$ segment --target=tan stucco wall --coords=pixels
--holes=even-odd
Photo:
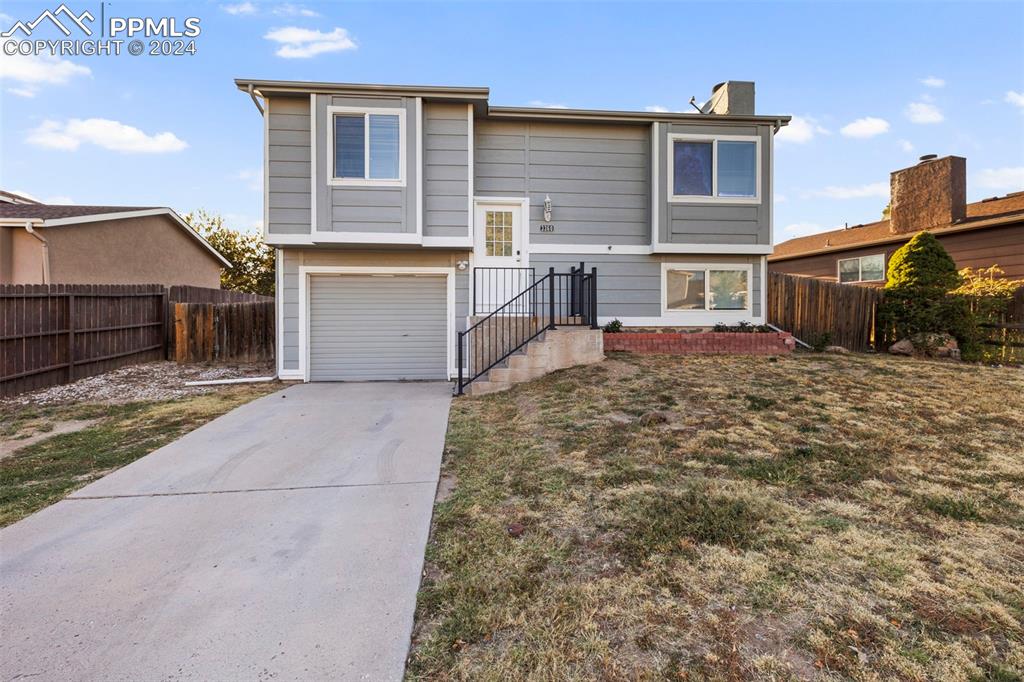
[[[0,284],[38,284],[43,283],[43,250],[42,243],[21,227],[0,227]]]
[[[181,284],[219,288],[221,264],[203,245],[189,235],[168,216],[151,216],[44,228],[38,231],[46,238],[49,245],[51,283],[112,284],[157,283],[167,285]]]

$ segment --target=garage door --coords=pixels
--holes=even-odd
[[[447,284],[445,276],[425,276],[315,275],[310,277],[309,339],[310,379],[314,381],[348,380],[443,380],[447,378]]]

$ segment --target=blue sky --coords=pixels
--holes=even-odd
[[[757,81],[757,113],[795,115],[795,124],[777,139],[775,240],[877,219],[887,201],[889,172],[913,164],[922,153],[957,154],[968,158],[968,197],[973,200],[1024,189],[1024,3],[711,3],[368,3],[228,2],[111,2],[103,8],[107,16],[199,17],[202,29],[195,56],[86,56],[47,59],[0,56],[0,187],[59,202],[170,206],[183,212],[199,207],[225,215],[236,228],[257,229],[261,218],[262,129],[260,117],[247,96],[233,88],[234,77],[334,81],[488,86],[493,105],[561,105],[581,108],[686,110],[691,94],[704,101],[714,83],[728,79]],[[60,3],[4,2],[0,32]],[[67,1],[72,11],[99,14],[99,3]]]

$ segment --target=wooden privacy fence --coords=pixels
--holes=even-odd
[[[174,322],[176,317],[174,306],[178,303],[210,303],[214,304],[233,303],[247,303],[268,302],[273,303],[274,297],[235,291],[187,285],[173,285],[168,288],[168,298],[166,315],[168,322],[165,331],[165,342],[167,349],[167,359],[175,360],[176,334]],[[271,325],[274,317],[271,316]]]
[[[105,372],[129,364],[161,359],[165,354],[166,290],[162,285],[0,285],[0,397],[67,382]]]
[[[180,363],[211,361],[227,361],[250,362],[272,361],[274,357],[274,304],[272,300],[262,302],[240,303],[174,303],[174,337],[172,358]]]
[[[875,323],[877,307],[884,297],[884,291],[876,288],[841,284],[805,277],[800,277],[778,273],[769,273],[767,321],[813,346],[828,335],[831,343],[854,351],[882,350],[886,343]]]

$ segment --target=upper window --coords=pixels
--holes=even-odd
[[[881,281],[885,280],[885,259],[884,254],[875,254],[867,256],[838,260],[838,278],[841,283],[870,282]]]
[[[340,107],[330,107],[333,154],[332,180],[335,184],[386,185],[401,185],[404,181],[403,149],[405,145],[404,112],[400,110],[377,109],[373,110],[358,110]]]
[[[750,288],[750,270],[744,266],[740,267],[718,266],[699,267],[679,266],[673,264],[665,267],[665,307],[667,311],[707,311],[712,310],[735,311],[745,311],[749,308]]]
[[[759,151],[760,138],[756,137],[736,136],[723,136],[711,138],[691,135],[670,135],[671,149],[670,180],[673,201],[699,201],[745,203],[759,203],[760,156]]]

